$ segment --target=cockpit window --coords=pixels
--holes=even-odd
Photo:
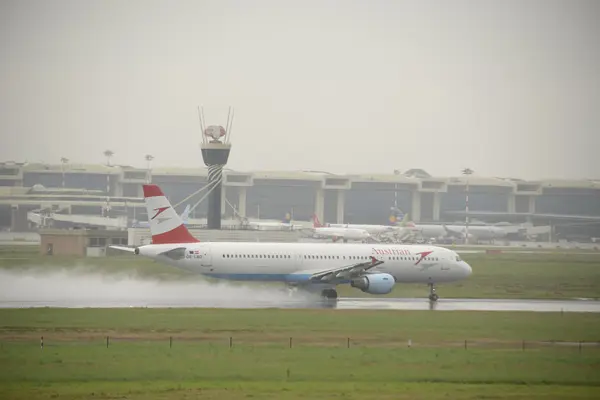
[[[456,261],[459,262],[461,262],[462,261],[460,257],[460,256],[457,255],[456,257]]]

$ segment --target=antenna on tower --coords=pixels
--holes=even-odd
[[[203,108],[201,111],[201,106],[198,106],[198,114],[200,129],[201,130],[202,142],[205,143],[206,139],[204,134],[205,130],[204,121],[204,117]]]
[[[226,125],[226,129],[225,129],[227,134],[226,139],[226,143],[230,142],[232,127],[234,116],[234,111],[233,107],[230,106],[229,108],[227,120]]]

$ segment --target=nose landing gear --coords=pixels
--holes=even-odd
[[[429,283],[430,292],[429,297],[428,297],[430,301],[435,302],[439,299],[439,296],[437,295],[435,287],[433,283]]]

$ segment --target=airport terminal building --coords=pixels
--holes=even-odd
[[[309,221],[314,213],[323,222],[336,223],[389,224],[390,208],[395,205],[416,222],[449,222],[464,221],[467,177],[433,177],[423,170],[415,169],[387,175],[339,175],[318,171],[267,171],[243,172],[224,169],[223,174],[222,212],[225,218],[233,218],[234,213],[251,218],[282,220],[288,212],[298,221]],[[148,169],[125,166],[18,163],[0,163],[0,230],[26,231],[32,228],[27,216],[30,211],[50,211],[54,213],[117,217],[143,221],[147,219],[142,197],[142,184],[149,181],[159,185],[180,213],[187,204],[196,205],[192,212],[192,218],[205,218],[207,209],[206,201],[200,202],[205,192],[192,195],[207,184],[207,168],[188,169],[180,168],[156,168]],[[578,231],[598,236],[600,217],[600,181],[584,180],[561,180],[527,181],[516,179],[482,177],[471,175],[469,179],[469,217],[488,222],[527,222],[578,227]]]

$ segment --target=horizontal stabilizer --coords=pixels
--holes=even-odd
[[[122,251],[133,253],[135,252],[135,248],[122,246],[114,246],[112,245],[108,247],[110,248]]]

